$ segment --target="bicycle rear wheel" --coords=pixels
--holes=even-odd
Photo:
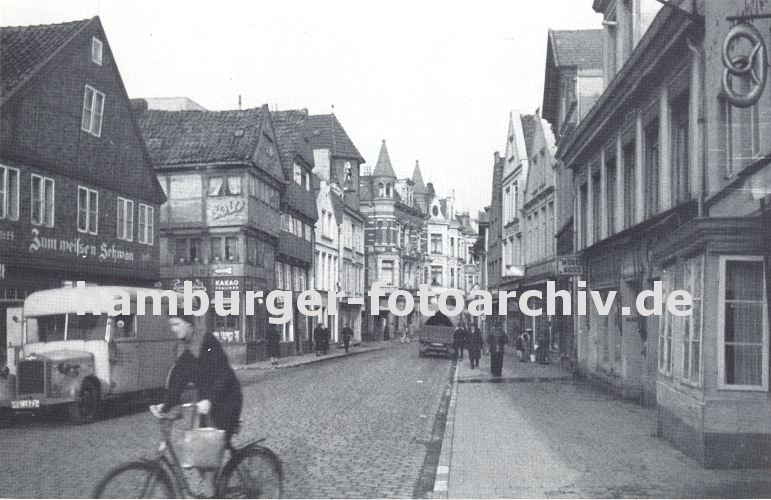
[[[119,466],[110,471],[97,485],[94,490],[93,498],[176,498],[175,491],[171,479],[166,472],[155,462],[136,461],[127,463]]]
[[[228,461],[223,470],[218,487],[218,496],[222,498],[281,498],[283,491],[283,474],[281,462],[271,450],[257,445],[253,445],[236,451],[232,458]]]

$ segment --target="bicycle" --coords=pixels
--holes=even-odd
[[[118,466],[109,471],[94,489],[92,498],[207,498],[196,492],[187,477],[186,470],[193,470],[182,466],[172,440],[174,422],[184,418],[183,409],[195,407],[194,403],[180,405],[158,419],[161,429],[161,442],[154,458],[131,461]],[[215,474],[213,498],[281,498],[283,491],[283,469],[279,458],[269,449],[259,444],[266,438],[260,438],[234,448],[230,442],[226,446],[226,458]],[[197,414],[191,412],[191,425]],[[204,473],[199,469],[198,473],[201,478]]]

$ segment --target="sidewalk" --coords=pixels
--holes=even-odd
[[[295,356],[290,356],[279,358],[279,365],[271,365],[270,360],[266,360],[248,364],[236,365],[232,366],[237,373],[244,370],[271,370],[289,368],[328,360],[348,356],[389,348],[394,344],[390,341],[383,341],[379,342],[363,342],[356,346],[351,345],[347,354],[341,344],[339,348],[332,344],[327,355],[316,356],[315,352],[307,353]]]
[[[573,380],[572,375],[558,366],[519,362],[507,351],[501,379],[494,383],[489,371],[489,356],[482,358],[479,369],[470,370],[467,357],[457,367],[443,443],[432,498],[607,497],[747,497],[771,495],[771,479],[765,470],[706,470],[655,435],[655,409],[643,408],[632,403],[616,399],[584,382]]]

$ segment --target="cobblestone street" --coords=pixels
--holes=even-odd
[[[265,444],[276,452],[283,461],[285,474],[285,497],[412,497],[421,472],[434,421],[449,376],[451,363],[445,359],[418,359],[416,344],[409,345],[287,369],[250,374],[250,383],[244,386],[243,428],[236,440],[266,437]],[[3,453],[0,457],[0,497],[88,497],[96,481],[113,465],[153,453],[158,434],[150,414],[137,405],[131,409],[111,409],[113,415],[88,426],[72,426],[63,417],[16,419],[10,427],[0,430]]]

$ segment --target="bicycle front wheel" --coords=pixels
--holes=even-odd
[[[277,456],[269,449],[254,445],[237,451],[225,466],[219,482],[218,495],[223,498],[281,498],[283,491],[283,473],[281,463]]]
[[[175,491],[171,479],[161,466],[154,462],[137,461],[124,464],[110,471],[94,489],[93,498],[176,498]]]

